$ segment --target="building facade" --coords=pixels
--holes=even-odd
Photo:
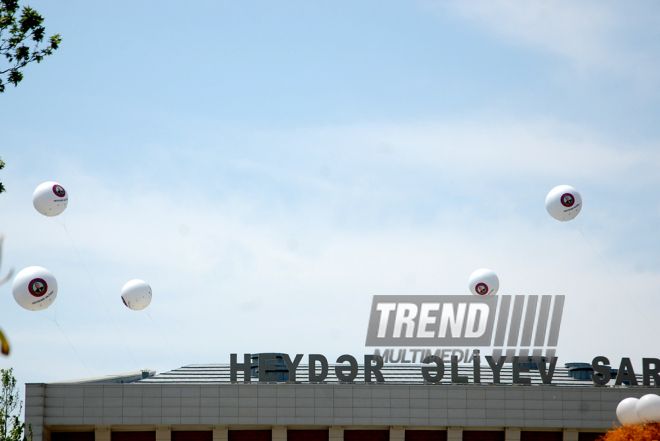
[[[648,393],[658,393],[658,388],[621,386],[594,386],[592,381],[566,367],[557,367],[551,385],[544,384],[537,370],[532,369],[525,377],[532,379],[525,385],[512,384],[512,367],[505,365],[501,373],[501,383],[495,384],[488,366],[483,366],[479,384],[473,383],[472,366],[459,366],[458,373],[469,378],[467,383],[452,384],[451,378],[437,383],[424,382],[419,366],[386,365],[382,370],[385,383],[364,382],[362,365],[354,382],[339,382],[331,365],[325,382],[309,383],[307,366],[300,366],[295,381],[259,382],[257,378],[231,382],[229,365],[192,365],[157,375],[152,370],[69,382],[26,385],[26,422],[32,425],[35,441],[226,441],[340,440],[543,441],[592,441],[616,423],[616,405],[625,397],[640,397]]]

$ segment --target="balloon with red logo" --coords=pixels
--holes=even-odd
[[[554,218],[563,222],[572,220],[579,214],[582,208],[582,199],[580,193],[574,188],[568,185],[561,185],[552,189],[546,197],[546,208],[549,214]]]
[[[45,182],[37,187],[33,195],[33,204],[36,210],[43,215],[51,217],[59,215],[66,209],[68,202],[68,193],[61,185],[55,182]]]
[[[128,282],[122,287],[121,296],[124,305],[133,310],[141,310],[146,308],[150,303],[152,299],[152,294],[151,287],[146,282],[136,279]]]
[[[469,288],[472,294],[479,297],[495,296],[499,288],[499,280],[496,274],[492,271],[488,269],[479,269],[472,273],[469,279]]]
[[[57,282],[54,276],[51,272],[44,268],[36,266],[32,266],[24,269],[17,274],[12,285],[12,293],[17,303],[22,307],[31,311],[40,311],[49,307],[54,301],[57,296],[58,288]]]

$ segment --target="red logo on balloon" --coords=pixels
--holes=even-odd
[[[571,207],[575,204],[575,199],[573,195],[569,193],[566,193],[562,195],[561,200],[562,205],[566,207]]]
[[[124,296],[121,296],[122,302],[123,302],[125,306],[129,307],[129,305],[128,305],[123,297]]]
[[[36,297],[42,297],[46,293],[48,288],[47,283],[42,278],[37,278],[30,281],[28,287],[30,294]]]
[[[488,292],[488,286],[484,283],[478,283],[475,287],[476,292],[480,295],[486,295]]]
[[[66,193],[63,187],[59,185],[54,185],[52,189],[55,195],[56,195],[59,197],[63,197],[67,194]]]

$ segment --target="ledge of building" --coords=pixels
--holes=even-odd
[[[95,377],[45,383],[47,385],[60,385],[83,384],[122,384],[138,382],[138,381],[155,376],[156,372],[155,370],[144,369],[141,370],[117,374]]]

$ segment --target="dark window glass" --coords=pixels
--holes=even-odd
[[[521,441],[563,441],[563,433],[558,431],[556,432],[532,431],[521,431]]]
[[[447,432],[443,430],[406,430],[405,435],[405,441],[447,441]]]
[[[463,431],[463,441],[504,441],[505,437],[504,431]]]
[[[156,437],[155,435],[155,431],[137,431],[135,432],[111,432],[111,441],[155,441]]]
[[[213,441],[213,431],[171,431],[171,441]]]
[[[389,441],[389,430],[344,430],[344,441]]]
[[[272,441],[272,430],[228,430],[228,441]]]
[[[51,441],[95,441],[95,432],[51,432]]]
[[[287,430],[287,441],[329,441],[329,430]]]

